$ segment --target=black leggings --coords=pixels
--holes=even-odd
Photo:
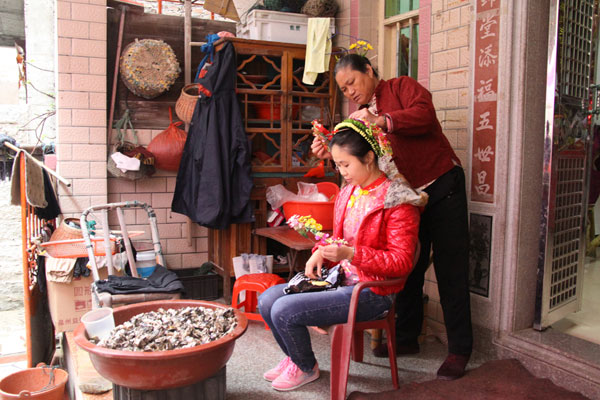
[[[429,200],[421,217],[419,236],[421,247],[420,257],[415,268],[411,273],[403,290],[396,296],[396,337],[398,345],[416,346],[418,337],[421,331],[423,319],[423,293],[424,275],[429,265],[430,251],[433,246],[433,261],[448,339],[448,351],[454,354],[467,355],[471,353],[473,340],[468,281],[469,243],[467,205],[464,170],[457,166],[440,177],[424,190],[429,194]]]

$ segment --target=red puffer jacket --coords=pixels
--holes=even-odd
[[[420,216],[419,207],[424,207],[428,196],[424,193],[419,195],[409,186],[407,182],[397,178],[391,182],[384,196],[375,200],[379,203],[362,221],[354,243],[355,253],[351,263],[357,267],[360,281],[384,280],[388,278],[408,277],[414,266],[415,250],[417,245]],[[340,192],[336,199],[334,211],[334,224],[333,237],[343,237],[343,224],[347,203],[355,187],[347,184]],[[400,291],[404,288],[404,284],[392,287],[380,287],[370,288],[379,295],[386,295]]]

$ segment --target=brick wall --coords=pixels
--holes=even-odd
[[[106,121],[107,117],[106,100],[106,0],[59,0],[57,4],[56,14],[57,20],[57,49],[58,53],[57,66],[58,73],[57,92],[57,171],[65,178],[71,181],[71,187],[59,185],[59,199],[64,216],[79,216],[84,209],[94,204],[102,204],[107,202],[106,163]]]
[[[464,168],[468,170],[468,147],[469,141],[468,118],[470,99],[469,90],[470,68],[469,59],[470,27],[472,6],[470,0],[431,0],[430,52],[429,61],[429,89],[432,94],[435,107],[444,132],[454,149]],[[446,337],[436,280],[434,271],[432,266],[426,273],[424,291],[429,297],[429,301],[426,307],[426,318],[429,331],[434,333],[444,341]]]
[[[159,234],[166,262],[169,268],[175,269],[199,267],[204,262],[208,260],[208,230],[194,223],[188,226],[187,217],[170,211],[176,179],[176,173],[158,170],[152,177],[134,181],[118,178],[108,177],[108,202],[116,202],[137,200],[150,204],[156,213]],[[137,241],[144,241],[150,238],[147,215],[142,209],[138,211],[125,211],[125,218],[128,228],[132,230],[146,230],[146,235],[134,238]],[[147,146],[154,137],[163,130],[137,130],[140,145]],[[112,214],[109,223],[116,225],[118,222]],[[188,228],[191,228],[191,241],[188,235]]]
[[[107,38],[106,0],[58,0],[57,5],[57,47],[58,51],[57,140],[58,172],[72,183],[71,187],[59,186],[59,199],[64,216],[79,217],[82,211],[92,205],[131,200],[137,200],[151,204],[156,212],[160,238],[168,267],[173,269],[197,267],[207,260],[208,248],[207,230],[194,224],[189,225],[186,217],[171,212],[170,208],[175,184],[175,174],[159,171],[151,178],[135,181],[108,177],[106,164],[109,141],[107,133],[107,101],[108,97],[106,80],[107,72],[112,73],[113,67],[107,68]],[[150,238],[146,212],[126,211],[125,218],[129,230],[146,230],[146,235],[136,238],[143,240]],[[167,126],[155,130],[138,130],[140,144],[146,145]],[[116,217],[111,215],[110,224],[116,228]],[[188,225],[191,231],[190,239],[188,239]]]
[[[333,39],[332,46],[347,49],[350,45],[360,39],[368,41],[376,50],[378,47],[380,23],[378,22],[380,13],[379,4],[373,4],[376,2],[369,2],[357,0],[346,0],[342,1],[338,1],[339,8],[335,18],[336,28],[336,34]],[[341,101],[341,120],[358,108],[355,104],[351,103],[344,97],[340,94],[339,101]],[[368,55],[374,67],[378,69],[378,59],[376,55],[377,50],[369,51]]]

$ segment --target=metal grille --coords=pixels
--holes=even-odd
[[[549,310],[555,309],[576,297],[577,279],[577,273],[580,255],[582,220],[584,213],[582,209],[584,201],[585,153],[570,152],[566,155],[559,155],[557,165],[556,204],[555,202],[553,251]]]
[[[578,99],[587,100],[590,75],[590,63],[592,44],[593,0],[567,0],[560,3],[560,17],[563,30],[559,33],[560,49],[560,59],[558,60],[560,68],[559,81],[560,95],[572,97]]]

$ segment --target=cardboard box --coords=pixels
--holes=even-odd
[[[73,331],[79,323],[81,318],[84,314],[92,309],[91,285],[93,281],[92,273],[91,276],[75,278],[69,283],[63,283],[47,281],[47,293],[50,312],[53,324],[57,332]],[[106,279],[107,275],[107,268],[100,268],[99,273],[101,279]]]

